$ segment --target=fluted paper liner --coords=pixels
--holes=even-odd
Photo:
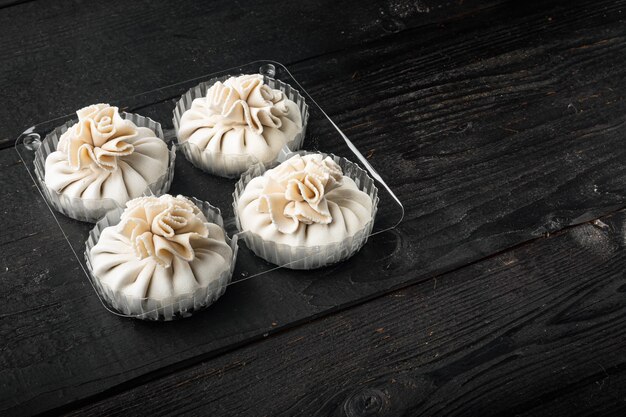
[[[225,239],[233,251],[230,266],[211,281],[208,286],[199,288],[193,292],[178,295],[162,299],[144,298],[136,298],[114,291],[93,274],[91,255],[91,250],[98,241],[103,230],[107,227],[118,225],[123,210],[120,206],[106,213],[102,219],[98,221],[90,232],[89,237],[85,244],[85,259],[91,283],[106,308],[115,314],[146,320],[167,321],[190,316],[195,312],[209,306],[223,295],[232,278],[237,256],[237,235],[230,239],[224,229],[223,219],[219,210],[208,203],[197,199],[188,197],[204,214],[208,222],[217,224],[224,232]]]
[[[235,178],[239,176],[256,163],[259,163],[258,159],[251,155],[243,154],[230,154],[215,152],[206,152],[193,143],[178,141],[178,145],[187,159],[196,167],[210,174],[228,178]],[[279,80],[264,76],[264,82],[271,88],[279,90],[297,105],[300,110],[302,121],[302,130],[290,141],[286,145],[291,152],[301,149],[304,139],[309,115],[309,110],[304,98],[300,93],[289,85]],[[211,79],[192,88],[179,99],[173,113],[173,122],[177,137],[182,116],[192,105],[194,99],[205,97],[209,88],[219,81],[224,82],[233,75],[228,75]],[[271,164],[278,159],[266,163]]]
[[[243,231],[240,222],[238,208],[239,199],[248,183],[254,178],[264,174],[264,172],[272,167],[257,163],[244,173],[236,185],[233,195],[233,208],[235,215],[237,229],[240,231],[239,236],[256,255],[265,260],[282,267],[292,269],[314,269],[333,264],[348,259],[361,249],[372,232],[379,200],[378,191],[373,179],[361,167],[345,158],[323,153],[302,151],[291,153],[281,153],[278,163],[282,162],[294,155],[319,154],[330,157],[343,169],[343,175],[354,180],[358,188],[369,196],[372,201],[372,208],[371,219],[356,233],[339,242],[315,246],[294,246],[278,243],[265,239],[249,230]]]
[[[104,216],[107,212],[121,206],[118,202],[111,198],[95,199],[86,199],[74,197],[69,197],[48,187],[45,182],[45,163],[47,156],[56,151],[59,140],[62,134],[75,124],[77,120],[71,120],[56,128],[47,135],[35,153],[34,162],[34,168],[36,180],[47,202],[57,211],[73,219],[93,223]],[[169,189],[173,179],[176,154],[176,146],[172,145],[168,153],[169,159],[167,171],[153,183],[149,184],[144,193],[159,195],[166,193]],[[132,122],[139,127],[148,127],[161,139],[165,141],[161,125],[150,118],[131,113],[121,112],[121,117]]]

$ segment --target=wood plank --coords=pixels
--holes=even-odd
[[[80,107],[96,102],[119,100],[149,90],[259,59],[271,59],[290,63],[383,37],[399,31],[442,21],[503,2],[502,0],[450,2],[427,0],[414,4],[406,1],[346,2],[319,0],[302,3],[282,2],[229,1],[209,2],[180,2],[173,4],[167,1],[127,2],[120,0],[81,5],[69,0],[53,2],[33,1],[0,9],[0,94],[4,110],[0,116],[0,148],[10,146],[19,134],[31,125],[73,112]]]
[[[275,331],[360,302],[409,283],[424,280],[538,236],[607,213],[626,202],[623,138],[620,131],[626,106],[618,91],[624,80],[624,25],[619,11],[622,3],[606,2],[595,6],[539,6],[518,16],[519,10],[496,8],[454,25],[404,32],[353,50],[320,57],[289,67],[354,140],[387,179],[407,205],[407,221],[395,232],[374,238],[351,263],[311,273],[282,273],[268,281],[259,280],[233,286],[212,309],[191,319],[162,326],[119,319],[102,310],[39,200],[35,198],[12,150],[0,151],[0,188],[7,193],[1,210],[13,218],[2,234],[1,292],[9,301],[0,307],[1,340],[7,340],[0,361],[0,409],[13,414],[41,411],[113,389],[125,388],[154,377],[156,372],[170,372]],[[351,265],[372,259],[367,269],[353,271]],[[323,145],[311,137],[309,148]],[[567,103],[576,103],[578,111],[574,113]]]
[[[37,1],[35,0],[0,0],[0,9],[16,6],[23,3],[33,1]]]
[[[325,61],[298,65],[298,71],[315,74],[318,80],[333,79],[334,66],[340,66],[345,75],[329,87],[319,82],[309,87],[310,92],[361,149],[367,150],[370,162],[385,175],[404,198],[408,219],[416,221],[408,233],[420,240],[438,234],[442,242],[454,235],[463,235],[472,246],[476,243],[472,234],[493,226],[484,223],[491,218],[494,226],[504,222],[507,235],[536,236],[597,217],[608,210],[622,206],[626,201],[620,182],[626,172],[626,166],[622,163],[626,145],[620,137],[624,128],[626,103],[619,89],[626,81],[626,73],[617,62],[626,62],[621,46],[626,38],[622,4],[604,3],[598,7],[562,5],[528,14],[513,24],[494,12],[490,19],[499,23],[486,30],[466,31],[458,26],[441,31],[415,32],[412,37],[420,37],[419,47],[409,35],[395,37],[392,44],[368,49],[353,60],[344,60],[332,55]],[[468,249],[455,238],[447,249],[462,251]],[[424,227],[437,222],[455,225],[451,228]],[[615,16],[615,26],[605,19],[610,13]],[[333,99],[338,94],[344,101]]]
[[[78,409],[68,415],[251,415],[378,415],[382,416],[531,415],[623,415],[626,410],[626,359],[623,348],[626,343],[626,254],[624,242],[626,212],[603,219],[608,229],[585,224],[425,282],[275,336],[230,353]]]

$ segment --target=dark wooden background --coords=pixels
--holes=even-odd
[[[6,218],[0,232],[0,414],[69,413],[79,415],[419,415],[626,415],[626,210],[626,2],[427,0],[270,2],[238,1],[104,1],[0,1],[0,210]],[[25,128],[93,102],[109,101],[258,59],[281,61],[389,181],[406,206],[406,219],[396,231],[375,237],[351,263],[376,252],[381,259],[371,271],[352,275],[340,266],[293,277],[288,272],[274,285],[233,286],[210,310],[176,323],[146,323],[115,317],[102,308],[43,202],[39,200],[12,144]]]

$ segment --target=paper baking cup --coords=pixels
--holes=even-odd
[[[254,178],[264,174],[266,168],[261,164],[256,164],[244,173],[236,185],[233,195],[233,209],[240,238],[244,239],[245,243],[257,256],[276,265],[291,269],[314,269],[333,264],[347,259],[354,255],[366,242],[372,231],[379,201],[378,190],[373,179],[369,177],[368,173],[357,165],[342,157],[322,153],[301,151],[282,156],[280,162],[282,162],[295,154],[305,155],[310,154],[321,154],[325,157],[330,156],[342,169],[344,175],[354,180],[358,188],[369,196],[372,201],[372,213],[371,220],[364,225],[358,232],[340,242],[315,246],[292,246],[264,239],[259,235],[249,230],[243,231],[241,225],[238,209],[239,199],[248,183]]]
[[[143,298],[136,298],[115,291],[93,274],[91,254],[91,250],[98,241],[103,230],[107,227],[114,226],[119,223],[123,209],[118,207],[108,212],[102,219],[98,221],[90,232],[89,237],[85,244],[85,257],[89,278],[96,292],[106,308],[115,314],[144,320],[163,321],[168,321],[189,316],[196,312],[209,306],[223,295],[232,278],[237,256],[237,235],[231,240],[224,229],[223,219],[219,210],[208,203],[194,198],[190,198],[202,212],[210,223],[214,223],[222,228],[226,241],[232,249],[232,257],[230,267],[211,280],[208,286],[200,288],[195,291],[161,299]]]
[[[230,154],[215,152],[211,152],[201,149],[195,144],[178,140],[178,144],[186,158],[196,167],[208,173],[222,177],[235,178],[239,176],[255,163],[261,162],[272,164],[276,159],[269,161],[260,161],[252,155],[244,154]],[[304,140],[309,114],[309,109],[303,96],[296,90],[289,85],[279,80],[264,76],[264,83],[274,89],[278,89],[297,105],[300,110],[303,125],[302,129],[286,146],[292,151],[300,150]],[[180,98],[173,113],[173,123],[176,131],[177,139],[181,119],[184,112],[191,108],[194,99],[205,97],[209,88],[219,81],[223,82],[232,76],[228,76],[217,77],[202,83],[192,88]]]
[[[69,197],[48,187],[45,182],[45,163],[47,156],[56,151],[60,137],[64,133],[75,124],[77,120],[71,120],[56,128],[45,137],[35,154],[34,167],[36,180],[46,200],[54,209],[68,217],[78,220],[93,223],[104,216],[109,211],[121,206],[116,200],[108,198],[100,199],[86,199],[75,197]],[[153,183],[152,182],[143,193],[161,195],[168,191],[173,179],[176,154],[174,144],[169,150],[169,161],[167,171]],[[164,140],[164,136],[160,124],[149,118],[134,114],[122,112],[121,117],[134,123],[139,127],[146,127],[154,131],[157,137]]]

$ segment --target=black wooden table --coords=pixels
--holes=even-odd
[[[195,2],[57,2],[0,0],[0,169],[1,211],[5,219],[0,236],[0,414],[187,415],[626,415],[626,203],[626,1],[563,2],[520,2],[464,0],[270,2],[239,1]],[[375,236],[351,262],[358,263],[375,253],[377,262],[365,272],[340,265],[313,272],[284,272],[276,280],[232,286],[214,306],[192,318],[169,323],[152,323],[116,317],[102,308],[56,224],[41,199],[33,198],[33,185],[13,147],[15,138],[27,127],[94,102],[107,102],[258,59],[281,61],[379,170],[406,205],[406,219],[395,231]]]

